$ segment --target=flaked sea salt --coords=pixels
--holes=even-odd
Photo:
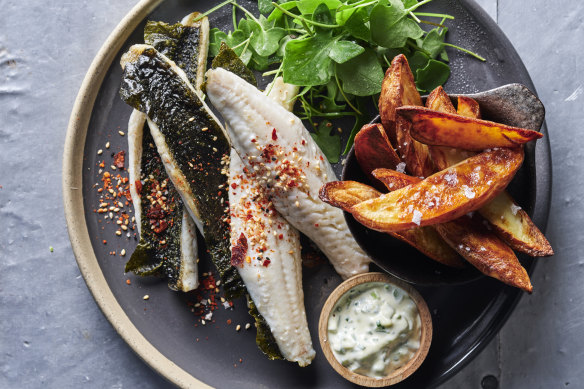
[[[420,211],[416,210],[414,210],[413,213],[412,222],[419,226],[421,222],[422,214]]]
[[[406,163],[404,162],[400,162],[396,167],[396,171],[403,174],[404,172],[405,174]]]

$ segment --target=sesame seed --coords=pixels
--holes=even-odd
[[[194,121],[195,117],[192,117],[187,120],[190,122]]]
[[[149,295],[144,295],[143,298],[143,300],[149,300]]]
[[[236,327],[236,331],[240,331],[241,327],[242,326],[238,324]]]
[[[125,248],[124,250],[123,248],[120,253],[121,256],[125,256],[126,252]]]
[[[299,201],[296,201],[295,204],[296,207],[300,207]]]
[[[250,323],[248,323],[245,325],[245,329],[247,330],[251,327]]]
[[[101,150],[100,148],[97,152],[98,155],[101,155],[103,152],[102,148]]]
[[[118,131],[118,132],[120,136],[124,136],[126,134],[122,131]]]
[[[105,144],[105,148],[108,149],[109,149],[110,145],[110,142],[108,142]]]
[[[122,234],[121,230],[118,230],[114,233],[116,233],[116,235],[120,236]]]
[[[122,230],[126,231],[128,228],[126,225],[121,225]]]
[[[113,170],[117,170],[117,169],[115,165],[112,165],[109,167]]]

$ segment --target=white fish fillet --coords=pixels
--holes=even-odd
[[[137,191],[135,183],[141,180],[141,167],[143,147],[143,132],[147,117],[144,113],[134,109],[130,117],[128,125],[128,168],[130,187],[130,192],[134,209],[135,222],[138,229],[139,235],[141,228],[141,211],[142,209],[141,198]],[[196,234],[195,225],[183,204],[183,211],[180,240],[181,254],[181,263],[177,286],[180,291],[187,292],[195,289],[199,286],[198,275],[198,244]]]
[[[302,366],[309,365],[315,355],[308,328],[304,304],[304,296],[302,291],[300,244],[298,232],[278,214],[268,200],[259,184],[244,173],[244,165],[236,152],[232,149],[230,167],[230,186],[229,195],[231,218],[231,245],[237,246],[238,239],[244,235],[248,248],[242,262],[237,268],[255,305],[268,324],[283,357]]]
[[[307,323],[302,285],[301,250],[299,235],[296,229],[277,213],[264,191],[252,174],[246,174],[243,163],[236,151],[231,149],[229,191],[231,241],[232,247],[237,247],[239,237],[245,237],[248,251],[240,253],[242,262],[237,268],[255,305],[268,324],[283,357],[302,366],[306,366],[310,364],[315,355]],[[272,88],[268,88],[270,98],[291,109],[297,88],[283,83],[279,77]]]
[[[344,278],[360,273],[367,272],[370,260],[360,248],[349,231],[341,210],[322,202],[318,197],[318,191],[323,184],[336,179],[332,168],[301,122],[298,118],[245,81],[228,71],[218,68],[207,72],[207,93],[212,103],[227,122],[232,145],[241,157],[246,167],[258,175],[260,184],[265,188],[276,209],[292,225],[312,239],[328,258],[338,273]]]

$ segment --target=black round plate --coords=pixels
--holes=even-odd
[[[121,74],[118,58],[133,44],[142,42],[143,22],[129,38],[107,72],[94,106],[85,144],[85,158],[83,168],[83,191],[86,222],[98,262],[112,292],[130,320],[149,342],[171,361],[201,381],[220,388],[308,388],[312,387],[327,388],[352,387],[328,365],[318,345],[317,326],[320,311],[328,295],[341,280],[329,265],[304,270],[303,278],[308,321],[317,355],[312,365],[304,369],[285,361],[270,361],[256,349],[254,330],[235,332],[235,325],[250,322],[244,301],[236,301],[234,311],[219,309],[213,316],[214,323],[195,327],[196,319],[184,301],[190,297],[169,291],[164,281],[132,277],[132,285],[128,287],[123,270],[126,257],[112,256],[109,252],[124,249],[130,254],[135,244],[134,238],[115,237],[116,226],[104,222],[93,210],[99,207],[95,184],[99,181],[99,161],[117,151],[127,149],[127,139],[118,135],[118,131],[126,129],[131,110],[118,96]],[[420,289],[433,315],[434,333],[430,353],[421,368],[396,388],[432,388],[443,382],[468,362],[498,331],[521,296],[521,292],[490,279],[483,278],[470,284]],[[481,53],[488,61],[483,63],[459,52],[449,50],[452,70],[451,78],[446,87],[447,92],[471,93],[518,81],[533,88],[527,72],[515,50],[494,22],[472,1],[434,0],[425,10],[447,13],[455,16],[455,20],[449,23],[448,41]],[[525,198],[519,198],[521,205],[533,212],[533,219],[539,227],[545,227],[549,208],[549,193],[551,182],[549,144],[545,136],[537,145],[534,156],[534,177],[525,181],[531,186],[523,191]],[[189,12],[207,10],[218,2],[213,0],[168,0],[156,9],[149,19],[176,22]],[[231,7],[226,7],[210,16],[211,27],[231,28]],[[535,262],[525,259],[524,263],[531,271]],[[250,1],[240,0],[241,4],[255,8]],[[97,149],[104,149],[104,155],[96,156]],[[112,146],[107,151],[103,145],[109,141]],[[146,294],[151,298],[146,302],[141,298]],[[206,260],[202,257],[201,266],[206,266]],[[225,323],[231,318],[231,326]]]

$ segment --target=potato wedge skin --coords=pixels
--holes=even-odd
[[[392,61],[391,65],[387,70],[382,86],[378,105],[382,124],[392,145],[396,148],[401,158],[406,164],[406,169],[412,174],[418,176],[427,176],[433,173],[433,166],[427,146],[413,139],[410,135],[411,124],[396,114],[396,108],[406,105],[422,106],[422,100],[416,88],[413,75],[405,55],[398,55]]]
[[[541,138],[542,134],[536,131],[509,126],[479,119],[469,118],[454,114],[438,112],[423,107],[411,106],[404,106],[396,109],[398,115],[411,122],[410,135],[415,139],[425,144],[432,145],[453,147],[471,151],[479,151],[490,148],[501,147],[516,147],[529,141]]]
[[[432,225],[427,227],[413,228],[413,229],[390,233],[390,235],[412,246],[428,257],[442,264],[450,267],[461,268],[465,267],[465,263],[461,258],[441,237]]]
[[[459,96],[457,100],[457,109],[456,113],[461,116],[465,116],[465,117],[481,119],[481,114],[480,107],[477,101],[469,97],[465,96]]]
[[[409,244],[430,258],[447,266],[456,267],[462,267],[465,265],[458,254],[450,246],[445,243],[437,232],[431,227],[426,227],[422,228],[416,228],[400,232],[390,233],[390,235]],[[354,181],[338,181],[326,183],[320,190],[319,198],[329,204],[342,209],[347,210],[354,205],[373,198],[379,197],[382,194],[370,186]]]
[[[503,192],[477,211],[491,223],[495,233],[513,249],[535,257],[553,255],[553,249],[543,234],[531,220],[525,211],[519,209],[509,194]],[[430,153],[435,165],[438,170],[443,170],[469,157],[471,152],[440,146],[429,146]],[[431,109],[452,113],[453,108],[449,98],[440,86],[431,93],[426,102],[426,106]],[[478,103],[473,99],[463,96],[458,97],[458,114],[473,118],[480,118],[480,109]]]
[[[384,184],[389,191],[393,191],[401,189],[409,185],[417,183],[421,181],[421,179],[417,177],[410,176],[390,169],[380,168],[373,171],[372,174],[373,176]]]
[[[523,162],[523,152],[522,148],[510,149],[489,149],[454,166],[433,175],[418,183],[358,204],[349,209],[355,219],[369,228],[384,232],[394,232],[416,227],[448,222],[483,206],[506,187]]]
[[[365,184],[354,181],[333,181],[327,183],[320,188],[319,194],[319,198],[323,201],[333,206],[344,210],[348,210],[354,205],[367,200],[377,198],[382,195],[379,191]]]
[[[472,219],[466,215],[453,221],[432,226],[445,241],[465,259],[485,275],[498,279],[510,285],[516,286],[531,293],[532,289],[529,277],[513,252],[502,240],[497,237],[482,224],[482,219],[475,215]],[[407,176],[400,173],[386,169],[378,169],[372,173],[390,188],[398,189],[400,185],[405,186],[420,182],[420,178]]]
[[[497,279],[509,285],[516,287],[531,293],[533,288],[528,275],[511,249],[502,241],[495,236],[480,223],[464,215],[455,221],[434,226],[444,240],[457,250],[468,261],[475,267],[484,274]]]
[[[453,148],[433,145],[428,147],[431,158],[437,171],[443,170],[475,154],[462,150]],[[443,112],[455,114],[457,112],[448,96],[442,87],[440,85],[431,92],[426,101],[426,107],[433,110]]]
[[[414,105],[421,106],[422,102],[421,98],[416,88],[413,74],[410,69],[408,61],[404,55],[400,54],[393,59],[391,65],[387,70],[383,81],[378,106],[382,124],[385,129],[392,144],[396,145],[395,123],[396,119],[396,108],[405,105]]]
[[[441,86],[437,86],[428,96],[426,100],[426,107],[435,111],[443,112],[447,113],[456,114],[457,112],[449,97]]]
[[[362,171],[371,178],[371,172],[378,168],[383,168],[394,169],[401,161],[399,157],[393,148],[382,125],[378,123],[374,124],[368,124],[362,127],[355,137],[354,144],[355,155]]]
[[[496,234],[509,244],[514,249],[534,257],[547,256],[552,256],[554,252],[549,242],[533,222],[525,211],[516,205],[511,196],[507,192],[502,192],[479,210],[479,213],[490,222]]]

